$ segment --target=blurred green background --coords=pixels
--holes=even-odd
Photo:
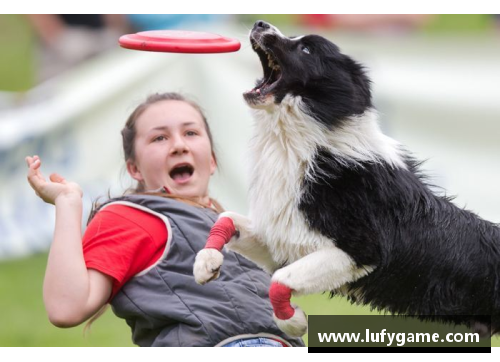
[[[36,68],[35,63],[36,59],[35,52],[35,36],[32,32],[26,20],[20,15],[0,15],[0,49],[2,49],[2,56],[0,56],[0,90],[9,91],[24,91],[30,89],[35,83],[35,76]]]

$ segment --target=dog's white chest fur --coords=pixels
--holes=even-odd
[[[372,111],[347,123],[345,127],[332,132],[304,112],[301,98],[288,96],[279,105],[271,104],[259,109],[253,109],[255,121],[255,133],[250,146],[250,218],[253,222],[254,231],[269,247],[277,263],[290,263],[321,248],[334,247],[334,241],[309,228],[303,215],[297,207],[304,191],[300,188],[305,178],[312,180],[319,176],[333,177],[336,175],[314,175],[312,166],[318,148],[326,149],[336,155],[347,163],[355,163],[361,161],[369,161],[378,162],[382,159],[392,166],[406,168],[405,164],[400,156],[397,142],[382,134],[378,126],[376,113]]]
[[[250,146],[251,158],[250,180],[251,186],[249,191],[250,203],[250,218],[253,222],[254,232],[260,236],[262,241],[268,245],[277,263],[290,263],[320,248],[327,246],[333,246],[331,241],[309,228],[304,217],[298,210],[298,205],[301,195],[301,187],[309,164],[313,159],[317,144],[315,139],[320,131],[313,120],[307,118],[300,109],[300,100],[296,98],[290,98],[284,100],[280,106],[273,107],[273,112],[269,112],[269,108],[253,110],[256,121],[255,128],[255,134]]]

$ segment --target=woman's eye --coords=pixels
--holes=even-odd
[[[185,133],[187,134],[185,135],[192,136],[196,135],[198,134],[194,131],[189,131]]]
[[[303,52],[307,54],[310,54],[310,51],[308,47],[303,47],[302,49],[302,53]]]
[[[163,136],[158,136],[153,139],[154,143],[155,142],[166,140],[166,137],[162,135]]]

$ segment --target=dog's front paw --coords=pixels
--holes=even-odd
[[[307,316],[297,305],[291,304],[294,309],[294,315],[290,318],[285,320],[277,318],[273,312],[273,318],[279,329],[291,337],[300,337],[307,333],[308,327]]]
[[[220,251],[210,248],[202,249],[196,256],[194,265],[193,270],[193,274],[196,282],[202,285],[206,283],[219,277],[220,273],[220,269],[222,265],[223,261],[223,255]]]

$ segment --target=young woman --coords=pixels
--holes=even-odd
[[[219,278],[203,286],[196,284],[193,275],[193,266],[196,254],[203,246],[221,208],[208,195],[209,181],[217,166],[210,129],[199,106],[176,93],[152,95],[131,114],[122,132],[125,160],[128,172],[139,184],[132,194],[108,201],[95,211],[82,239],[81,233],[82,207],[82,190],[76,183],[68,181],[58,174],[50,174],[50,181],[45,180],[40,171],[41,161],[38,156],[27,157],[29,183],[42,200],[56,206],[56,224],[44,282],[44,302],[50,321],[58,327],[73,327],[89,319],[109,302],[117,316],[125,319],[131,328],[133,341],[140,346],[303,346],[302,340],[288,337],[279,330],[272,320],[272,308],[268,299],[269,276],[248,260],[232,252],[225,253],[224,265]]]

